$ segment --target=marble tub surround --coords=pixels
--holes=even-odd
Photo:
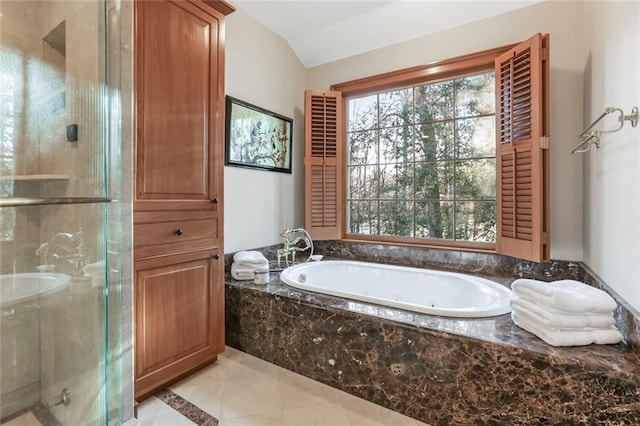
[[[611,295],[616,301],[619,304],[614,313],[617,326],[625,338],[626,343],[640,354],[640,312],[637,311],[616,293],[587,266],[581,263],[581,265],[585,271],[584,282],[587,284],[605,291]]]
[[[339,240],[314,241],[315,252],[332,258],[351,259],[416,267],[441,269],[515,279],[523,277],[547,281],[562,279],[574,279],[582,282],[584,271],[577,262],[561,261],[553,260],[549,262],[539,263],[518,259],[493,253],[472,252],[387,244],[380,244]]]
[[[564,279],[577,280],[604,290],[612,296],[618,304],[615,314],[617,328],[622,332],[626,343],[640,354],[640,315],[613,291],[582,262],[563,261],[553,260],[542,264],[491,253],[471,252],[430,248],[338,240],[327,241],[314,241],[314,253],[323,255],[325,259],[346,259],[423,268],[430,268],[471,274],[509,285],[517,278],[528,278],[545,281],[552,281]],[[268,259],[272,270],[278,270],[275,260],[277,258],[276,251],[283,246],[278,244],[254,249],[261,252]],[[229,272],[234,253],[225,254],[225,271]]]
[[[228,345],[283,367],[430,424],[640,424],[640,353],[633,350],[639,323],[631,310],[612,293],[619,303],[616,316],[627,336],[628,344],[575,347],[552,347],[513,324],[509,315],[474,319],[448,318],[420,314],[293,289],[283,284],[276,273],[272,273],[270,284],[262,286],[226,279],[226,333]],[[580,263],[557,261],[540,264],[489,254],[335,241],[316,242],[316,251],[328,258],[341,258],[465,272],[509,285],[516,278],[525,277],[543,280],[575,279],[608,290],[606,286]],[[274,259],[276,245],[260,249],[268,259]]]
[[[278,272],[274,272],[268,285],[258,285],[250,281],[236,281],[227,274],[225,290],[228,294],[226,298],[226,325],[227,343],[232,346],[229,342],[236,333],[231,315],[235,312],[236,297],[259,298],[263,297],[286,301],[299,305],[307,305],[319,308],[359,315],[372,317],[379,320],[397,323],[418,329],[426,329],[484,341],[493,344],[504,345],[535,352],[544,355],[552,355],[573,359],[579,362],[600,364],[604,367],[611,366],[614,359],[613,366],[631,371],[635,368],[640,368],[640,356],[627,345],[594,345],[572,348],[552,347],[530,333],[516,326],[509,315],[480,318],[454,318],[422,314],[333,296],[299,290],[291,287],[281,281]]]
[[[341,241],[331,241],[314,241],[314,253],[323,255],[325,259],[346,259],[413,267],[438,269],[469,273],[480,276],[487,276],[504,283],[508,284],[516,278],[524,277],[546,281],[565,279],[583,280],[585,272],[579,263],[566,261],[554,261],[543,263],[537,263],[489,253],[482,253],[426,248]],[[252,249],[261,252],[270,262],[270,267],[276,269],[276,250],[283,246],[281,244]],[[230,271],[234,253],[227,253],[225,257],[225,271]]]
[[[640,424],[640,357],[625,345],[554,348],[515,326],[508,315],[482,319],[455,319],[424,315],[295,290],[285,286],[274,273],[271,281],[266,287],[228,279],[226,285],[226,333],[228,345],[275,364],[406,415],[434,425],[447,424]]]

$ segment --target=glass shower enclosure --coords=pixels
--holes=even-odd
[[[41,425],[93,425],[120,424],[122,420],[123,353],[122,280],[123,255],[122,192],[120,165],[120,2],[111,0],[0,0],[0,424]]]

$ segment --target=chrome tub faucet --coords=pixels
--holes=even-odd
[[[297,253],[309,250],[309,254],[305,262],[309,261],[314,251],[313,242],[308,232],[302,228],[285,228],[280,234],[283,240],[283,248],[277,250],[277,264],[278,268],[281,268],[281,262],[283,258],[287,266],[295,263]]]
[[[68,273],[74,276],[80,276],[84,267],[87,263],[88,257],[86,253],[86,249],[83,232],[80,228],[77,232],[73,233],[60,232],[56,234],[47,242],[41,244],[34,254],[40,257],[42,265],[50,266],[58,272]]]

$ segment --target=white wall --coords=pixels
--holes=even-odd
[[[600,149],[592,149],[588,154],[582,154],[584,163],[585,261],[603,280],[636,309],[640,309],[640,126],[633,129],[628,121],[620,132],[602,136]],[[636,1],[621,2],[585,2],[584,27],[584,123],[587,124],[609,106],[621,108],[628,114],[633,106],[640,106],[640,3]],[[599,128],[616,126],[615,118]]]
[[[581,58],[582,2],[545,2],[469,24],[310,69],[308,82],[313,89],[326,89],[332,84],[412,66],[424,64],[468,53],[500,46],[524,40],[539,32],[550,34],[551,68],[551,208],[551,255],[553,259],[582,260],[582,159],[569,155],[582,125],[582,62]]]
[[[242,10],[238,10],[226,18],[226,94],[293,119],[293,149],[292,174],[288,174],[226,166],[224,173],[224,211],[225,253],[280,243],[279,232],[287,226],[304,226],[304,171],[303,167],[304,145],[304,91],[306,87],[306,70],[286,42]]]

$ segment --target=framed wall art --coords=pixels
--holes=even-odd
[[[225,165],[254,168],[287,173],[291,173],[292,149],[292,119],[280,115],[240,100],[226,96],[226,136]]]

